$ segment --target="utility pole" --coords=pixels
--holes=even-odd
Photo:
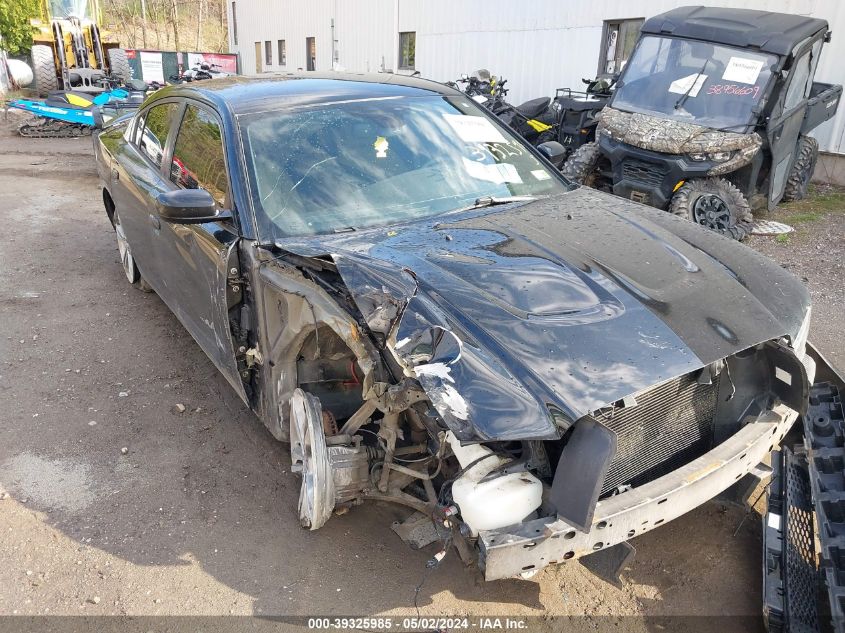
[[[171,0],[172,18],[173,23],[174,43],[174,50],[180,51],[179,37],[178,32],[178,13],[177,0]]]
[[[142,16],[142,47],[145,48],[147,47],[147,19],[146,4],[146,0],[140,0]]]
[[[203,0],[198,0],[198,8],[196,44],[195,51],[200,51],[203,49],[200,48],[202,36],[202,28],[203,12],[204,4]]]

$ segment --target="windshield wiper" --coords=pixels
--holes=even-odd
[[[696,85],[700,77],[704,72],[710,60],[708,57],[705,61],[701,69],[695,76],[689,87],[686,91],[676,102],[673,109],[677,110],[681,108],[689,97],[692,90]]]
[[[480,208],[520,202],[528,202],[536,200],[536,198],[531,196],[508,196],[504,197],[484,196],[476,199],[475,203],[469,208]]]

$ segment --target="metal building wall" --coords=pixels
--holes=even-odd
[[[425,77],[444,82],[482,67],[508,79],[509,100],[516,103],[539,96],[552,95],[557,87],[581,87],[581,78],[594,77],[597,72],[604,20],[645,18],[677,6],[694,3],[690,0],[538,0],[528,3],[517,3],[510,0],[237,0],[239,44],[231,49],[240,53],[243,72],[255,73],[254,42],[272,40],[276,63],[276,39],[287,40],[287,65],[283,68],[275,64],[264,69],[271,71],[305,69],[305,37],[317,37],[317,70],[331,69],[331,22],[334,18],[338,66],[351,71],[378,71],[397,67],[398,31],[416,32],[416,68]],[[694,0],[698,4],[759,9],[807,15],[828,19],[834,34],[832,43],[826,46],[816,75],[819,81],[845,84],[845,1],[832,0]],[[845,153],[845,106],[841,106],[835,119],[815,131],[823,150]]]

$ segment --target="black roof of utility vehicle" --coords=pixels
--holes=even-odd
[[[696,6],[688,6],[674,9],[647,19],[641,29],[642,33],[682,37],[746,48],[753,48],[778,55],[787,55],[802,41],[828,27],[827,20],[796,15],[755,10]]]

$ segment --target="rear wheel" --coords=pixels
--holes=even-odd
[[[121,263],[127,280],[143,292],[151,292],[152,288],[141,275],[136,263],[132,254],[130,245],[127,238],[117,210],[115,210],[112,217]]]
[[[564,177],[573,182],[595,188],[599,188],[600,175],[599,166],[599,161],[601,154],[599,146],[597,142],[591,142],[583,145],[573,152],[564,164],[561,170]]]
[[[802,135],[798,142],[798,153],[787,180],[782,201],[787,202],[800,200],[806,197],[808,186],[813,174],[818,157],[819,149],[818,141],[814,138]]]
[[[35,90],[42,96],[46,96],[50,91],[54,91],[59,89],[56,67],[52,47],[45,45],[33,45],[31,49],[32,66],[34,78],[33,83]]]
[[[108,49],[109,71],[112,76],[120,79],[124,84],[132,79],[132,72],[125,49],[114,48]]]
[[[689,180],[677,191],[671,200],[669,211],[674,214],[685,218],[737,240],[743,240],[749,234],[753,217],[747,199],[733,184],[722,178],[703,178]]]

